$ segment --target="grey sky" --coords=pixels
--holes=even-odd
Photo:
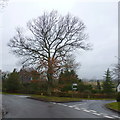
[[[18,64],[19,58],[17,58],[12,54],[10,54],[9,49],[7,46],[7,44],[12,36],[15,35],[15,28],[17,27],[21,27],[25,28],[28,21],[39,16],[40,15],[45,11],[57,10],[59,13],[64,15],[68,13],[68,12],[75,16],[78,16],[85,24],[87,28],[85,32],[89,34],[89,39],[88,39],[93,45],[93,50],[91,51],[75,51],[76,61],[80,62],[81,63],[81,67],[77,70],[78,75],[82,78],[88,78],[90,79],[95,78],[99,79],[103,78],[104,72],[108,67],[112,67],[116,62],[117,64],[117,58],[114,56],[118,56],[118,5],[117,0],[110,0],[115,2],[109,2],[104,0],[104,2],[94,2],[95,0],[91,2],[88,2],[92,0],[83,0],[87,2],[80,0],[23,0],[17,0],[17,2],[14,1],[16,0],[9,0],[8,4],[4,10],[0,11],[0,17],[2,17],[2,25],[0,22],[0,34],[2,31],[2,36],[0,39],[0,44],[3,48],[0,48],[0,59],[2,59],[2,64],[1,62],[0,69],[1,69],[5,71],[12,71],[14,67],[15,68],[20,68],[20,65]]]

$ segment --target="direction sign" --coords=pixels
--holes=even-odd
[[[72,86],[72,90],[77,90],[77,83],[73,83]]]

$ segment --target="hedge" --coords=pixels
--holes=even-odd
[[[78,93],[70,92],[72,93],[64,92],[52,92],[51,94],[52,96],[61,97],[69,97],[82,98],[116,98],[116,94],[99,94],[85,93]]]

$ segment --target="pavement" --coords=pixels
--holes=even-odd
[[[114,102],[115,101],[97,100],[84,100],[81,102],[60,103],[52,102],[47,102],[39,101],[31,99],[28,99],[27,96],[13,95],[3,95],[2,102],[3,100],[3,105],[4,105],[8,113],[3,117],[6,118],[101,118],[116,119],[120,119],[120,115],[119,114],[108,109],[104,107],[104,104],[112,102]]]

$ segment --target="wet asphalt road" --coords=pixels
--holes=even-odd
[[[106,118],[113,119],[118,118],[119,120],[120,116],[119,117],[118,113],[112,111],[105,108],[104,105],[105,103],[114,102],[114,101],[93,100],[84,100],[81,102],[62,103],[49,102],[45,102],[29,99],[25,97],[27,96],[13,95],[3,95],[2,100],[3,104],[8,112],[4,117],[5,118]]]

